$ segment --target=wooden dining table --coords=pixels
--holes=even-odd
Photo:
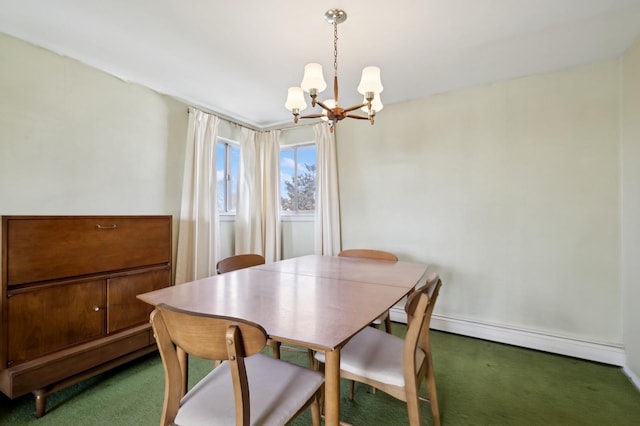
[[[240,318],[260,324],[267,332],[270,338],[286,344],[298,345],[325,353],[325,425],[337,425],[340,421],[340,350],[352,337],[403,298],[423,278],[428,265],[413,262],[376,260],[331,256],[309,255],[256,266],[206,278],[138,295],[139,299],[155,306],[162,303],[178,308],[206,314],[212,314]]]

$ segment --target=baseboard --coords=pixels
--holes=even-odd
[[[433,314],[431,324],[431,329],[502,343],[598,362],[620,366],[625,366],[625,354],[622,346],[587,341],[514,328],[454,318]],[[406,314],[402,308],[395,307],[391,309],[391,320],[406,323]],[[631,371],[624,370],[629,375]]]
[[[640,379],[625,365],[623,368],[624,373],[629,377],[632,382],[636,387],[636,388],[640,390]]]

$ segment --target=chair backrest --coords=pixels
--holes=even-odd
[[[429,333],[430,321],[442,282],[440,278],[437,274],[431,274],[427,279],[426,284],[411,293],[405,305],[405,310],[407,314],[407,333],[405,338],[404,357],[405,367],[409,361],[417,368],[421,367],[415,364],[415,354],[418,347],[426,353],[430,351]]]
[[[381,260],[398,261],[398,259],[396,255],[392,253],[384,251],[379,250],[365,249],[347,249],[349,250],[344,250],[339,253],[338,256],[343,257],[351,257],[373,259]]]
[[[151,322],[161,356],[165,372],[165,397],[161,423],[165,425],[173,422],[177,414],[181,399],[186,391],[180,352],[193,355],[200,358],[214,360],[228,360],[232,373],[235,402],[236,418],[240,425],[249,420],[249,391],[244,359],[261,351],[267,343],[267,333],[260,325],[241,319],[195,313],[174,308],[161,304],[151,313]]]
[[[216,266],[217,273],[220,274],[258,265],[265,264],[265,259],[262,255],[256,254],[242,254],[238,255],[232,256],[223,259],[218,262]]]

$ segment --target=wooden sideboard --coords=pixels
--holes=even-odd
[[[0,390],[11,399],[32,392],[36,399],[36,415],[40,418],[46,411],[46,399],[51,393],[156,350],[156,345],[149,324],[152,307],[136,299],[136,295],[171,285],[172,233],[172,216],[2,216],[2,255],[0,302]]]

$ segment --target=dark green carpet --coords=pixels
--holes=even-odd
[[[432,332],[432,343],[442,423],[448,425],[640,425],[640,394],[620,368],[439,332]],[[46,415],[40,419],[35,419],[33,396],[29,395],[12,401],[0,393],[0,425],[158,425],[163,395],[163,372],[159,356],[151,355],[142,359],[71,387],[51,396],[48,402]],[[355,401],[347,400],[347,382],[342,383],[341,420],[357,425],[402,425],[408,423],[405,404],[381,392],[371,395],[367,386],[357,384]],[[204,374],[213,364],[200,360],[191,360],[191,384]],[[282,358],[307,365],[306,355],[284,350]],[[429,406],[426,402],[422,404],[423,424],[432,424]],[[305,413],[292,424],[296,425],[310,425],[310,414]],[[394,334],[401,335],[406,331],[404,325],[394,323]]]

